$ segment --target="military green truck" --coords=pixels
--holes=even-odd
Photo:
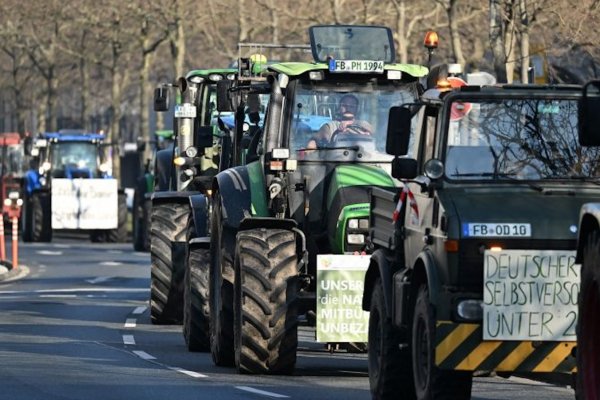
[[[576,262],[581,263],[581,285],[578,306],[577,345],[577,391],[579,398],[591,400],[600,399],[600,202],[600,198],[593,202],[584,204],[581,208],[579,222],[579,231]],[[592,81],[584,86],[580,107],[580,143],[584,146],[593,146],[596,150],[600,144],[600,81]],[[599,171],[594,171],[596,177]]]
[[[474,371],[496,371],[503,374],[552,372],[570,374],[576,370],[575,347],[580,268],[576,261],[578,211],[583,204],[598,198],[600,191],[597,178],[599,150],[580,146],[577,139],[580,85],[530,85],[464,86],[449,90],[453,85],[445,84],[446,90],[431,88],[422,95],[419,102],[391,109],[387,151],[394,155],[393,176],[403,182],[402,189],[373,189],[371,197],[371,241],[375,249],[365,278],[363,309],[369,311],[369,378],[373,398],[395,398],[399,392],[418,399],[449,398],[470,398]],[[428,82],[444,81],[443,70]],[[411,122],[417,119],[416,130],[411,134]]]
[[[236,69],[203,69],[190,71],[185,77],[179,78],[177,84],[165,84],[155,90],[154,109],[160,112],[169,110],[171,89],[177,89],[177,99],[174,109],[174,146],[157,152],[155,167],[155,186],[156,190],[152,193],[150,241],[151,265],[151,321],[156,324],[177,324],[183,322],[185,265],[187,254],[189,237],[207,236],[203,230],[206,225],[207,204],[205,195],[210,189],[210,182],[218,170],[221,150],[221,137],[215,121],[216,103],[216,83],[222,80],[233,79]]]
[[[349,304],[341,308],[325,295],[319,300],[319,290],[335,286],[340,290],[350,287],[361,293],[364,270],[353,270],[353,266],[366,260],[369,213],[368,192],[373,186],[390,186],[394,184],[390,174],[392,157],[384,152],[389,107],[415,101],[420,93],[419,78],[427,74],[427,68],[416,65],[396,64],[392,32],[382,26],[312,26],[309,31],[314,62],[285,62],[270,64],[263,74],[263,79],[244,91],[269,94],[264,126],[247,148],[245,163],[218,173],[213,182],[210,235],[210,277],[209,288],[211,352],[216,365],[235,365],[241,373],[291,374],[295,367],[298,342],[297,328],[300,321],[316,326],[317,341],[324,343],[351,343],[365,341],[367,320],[355,295],[347,295]],[[336,326],[329,331],[319,330],[327,313],[319,314],[319,304],[332,304],[328,312]],[[237,96],[239,84],[244,85],[244,73],[227,91],[233,101],[243,108],[244,99]],[[319,273],[330,274],[339,264],[352,267],[339,272],[339,278],[321,279]],[[233,149],[242,135],[236,130]],[[358,321],[353,320],[355,312],[359,314]]]

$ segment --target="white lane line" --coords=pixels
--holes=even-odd
[[[173,367],[168,367],[169,369],[177,372],[182,373],[191,377],[196,378],[207,378],[208,376],[203,374],[192,371],[186,370],[181,368]]]
[[[126,345],[136,345],[135,340],[133,335],[123,335],[123,343]]]
[[[115,266],[124,265],[120,262],[111,261],[107,261],[105,262],[101,262],[100,265],[109,266]]]
[[[42,255],[61,255],[64,253],[61,251],[57,251],[43,250],[39,250],[35,253]]]
[[[123,251],[121,250],[109,250],[108,253],[113,254],[123,254]]]
[[[290,396],[280,394],[261,390],[246,386],[236,386],[237,389],[249,392],[266,396],[276,398],[289,398]]]
[[[48,295],[41,295],[38,297],[43,298],[76,298],[77,296],[77,295],[59,294],[54,294],[56,295],[50,294],[46,294]]]
[[[97,277],[93,279],[85,280],[91,284],[94,284],[101,283],[105,282],[111,279],[113,279],[113,277]]]
[[[132,318],[134,319],[126,319],[126,321],[124,325],[124,328],[135,328],[136,326],[136,319]]]
[[[62,248],[67,249],[71,248],[71,245],[63,244],[53,244],[53,247],[58,248]]]
[[[143,351],[133,351],[134,354],[141,358],[145,360],[155,360],[156,358],[149,354]]]
[[[0,291],[0,294],[30,294],[53,293],[76,293],[99,292],[113,292],[126,293],[130,292],[134,293],[141,292],[148,292],[150,288],[68,288],[64,289],[49,289],[30,291]],[[8,280],[3,281],[7,282]]]
[[[143,314],[147,308],[147,306],[142,306],[135,308],[132,313],[132,314],[136,315]]]

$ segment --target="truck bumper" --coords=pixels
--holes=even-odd
[[[448,370],[516,372],[548,372],[569,373],[576,372],[576,361],[573,350],[576,346],[576,342],[555,342],[545,341],[541,342],[523,341],[483,341],[482,324],[458,323],[447,321],[436,321],[436,338],[435,361],[438,368]]]

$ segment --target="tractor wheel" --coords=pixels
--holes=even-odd
[[[242,373],[261,374],[290,374],[294,370],[298,343],[297,330],[298,323],[296,305],[299,291],[295,233],[287,230],[273,229],[253,229],[238,233],[235,264],[234,317],[235,358],[237,369]]]
[[[472,372],[439,370],[435,365],[435,320],[433,308],[429,301],[428,289],[426,285],[422,285],[419,289],[415,305],[411,336],[412,358],[412,365],[416,398],[420,400],[439,399],[471,399]]]
[[[194,232],[193,221],[188,225],[188,246],[185,269],[184,286],[184,306],[183,333],[186,344],[189,351],[208,351],[210,348],[210,331],[209,327],[210,313],[208,302],[209,290],[209,277],[210,251],[206,248],[200,248],[196,245],[192,246],[189,242],[194,236]]]
[[[143,211],[142,207],[143,201],[143,193],[140,193],[139,189],[136,188],[133,199],[132,210],[132,241],[134,250],[140,252],[145,251],[144,246],[144,239],[143,234],[144,226]]]
[[[22,238],[24,242],[31,242],[33,239],[32,214],[31,200],[29,195],[24,194],[21,222]]]
[[[52,239],[51,216],[51,201],[50,194],[45,192],[35,192],[31,198],[31,222],[32,242],[50,242]]]
[[[581,287],[578,304],[577,347],[577,394],[579,399],[600,399],[600,321],[599,317],[600,309],[600,237],[598,232],[593,232],[589,237],[585,244],[583,255],[581,278]]]
[[[371,296],[371,304],[369,317],[368,356],[369,381],[372,398],[384,400],[398,398],[398,393],[402,393],[405,398],[415,398],[415,393],[411,360],[411,350],[408,345],[401,349],[399,346],[401,342],[399,335],[392,325],[390,320],[387,316],[382,284],[378,277]]]
[[[218,193],[215,197],[217,203],[212,210],[211,224],[210,269],[210,289],[210,313],[211,319],[210,327],[211,333],[210,340],[213,362],[218,366],[234,366],[233,311],[233,283],[234,277],[231,257],[226,248],[226,243],[233,242],[233,235],[222,226],[221,207]]]
[[[188,204],[168,203],[153,205],[152,211],[151,238],[151,320],[153,324],[181,324],[183,317],[183,286],[186,239],[186,227],[189,210]]]
[[[126,194],[122,193],[118,193],[118,224],[116,229],[111,229],[106,232],[106,241],[112,243],[122,243],[127,241],[127,213]]]

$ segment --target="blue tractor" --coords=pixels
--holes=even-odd
[[[30,153],[31,157],[30,168],[26,173],[24,181],[24,210],[22,220],[22,233],[24,242],[51,242],[53,230],[79,230],[89,232],[91,240],[95,242],[124,242],[127,238],[127,210],[125,193],[118,186],[118,182],[109,174],[110,166],[104,154],[107,146],[104,142],[105,135],[72,130],[66,130],[53,133],[42,133],[35,139]]]

